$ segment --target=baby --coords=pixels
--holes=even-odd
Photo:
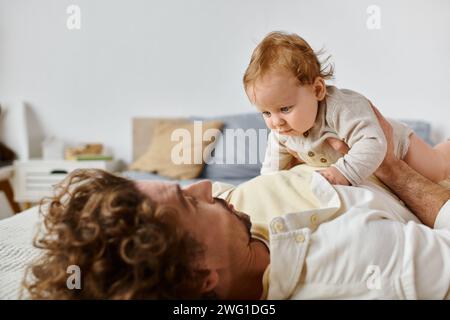
[[[261,175],[289,168],[295,160],[299,163],[325,167],[320,173],[332,184],[357,185],[374,172],[384,159],[387,147],[385,137],[370,103],[364,96],[353,91],[325,85],[325,80],[332,78],[334,69],[322,66],[314,52],[307,42],[297,35],[278,32],[272,32],[266,36],[254,51],[243,79],[245,91],[250,100],[263,115],[267,125],[271,130]],[[414,169],[432,181],[438,182],[447,178],[450,174],[450,140],[432,148],[423,141],[407,126],[399,122],[390,120],[393,130],[395,153]]]

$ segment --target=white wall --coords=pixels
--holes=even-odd
[[[290,1],[248,0],[122,0],[0,0],[0,100],[25,101],[34,109],[47,134],[55,134],[69,142],[99,141],[113,147],[117,157],[130,161],[131,157],[131,116],[214,115],[253,111],[243,92],[241,79],[254,46],[270,30],[284,30],[300,33],[316,49],[324,46],[333,57],[336,68],[336,85],[359,91],[369,97],[387,116],[429,120],[434,124],[436,141],[450,136],[450,103],[447,96],[450,91],[450,0],[361,0],[329,1],[295,0]],[[76,3],[81,9],[81,30],[69,31],[66,27],[66,7]],[[366,26],[367,6],[377,4],[381,10],[381,30],[369,30]]]

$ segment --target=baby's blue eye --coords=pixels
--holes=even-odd
[[[266,117],[270,117],[270,112],[264,111],[266,112],[262,112],[263,116]]]
[[[283,113],[287,113],[291,110],[292,106],[288,106],[290,107],[283,107],[279,110]]]

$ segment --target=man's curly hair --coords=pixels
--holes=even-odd
[[[44,250],[40,260],[29,268],[24,283],[32,299],[193,299],[214,297],[214,294],[200,295],[200,285],[208,272],[200,268],[199,263],[204,253],[204,248],[192,237],[182,229],[178,219],[180,213],[177,208],[159,205],[137,189],[133,181],[99,170],[91,169],[74,171],[58,186],[55,196],[41,203],[40,213],[44,215],[44,230],[35,237],[34,246]],[[78,266],[81,271],[81,289],[69,289],[67,285],[68,274],[66,269],[72,265]]]

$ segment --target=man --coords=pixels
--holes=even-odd
[[[31,270],[34,278],[26,284],[32,298],[114,298],[118,299],[141,298],[210,298],[228,299],[379,298],[386,299],[449,298],[450,274],[450,191],[423,178],[393,154],[392,133],[388,123],[378,114],[389,145],[388,154],[376,174],[416,213],[417,219],[405,208],[376,188],[332,187],[318,174],[313,175],[311,187],[323,206],[310,215],[311,226],[305,226],[305,212],[292,213],[276,217],[269,222],[268,233],[253,233],[249,216],[234,209],[233,205],[213,196],[211,182],[205,181],[191,185],[182,190],[178,185],[152,182],[133,182],[98,171],[82,172],[73,175],[67,186],[50,204],[46,222],[47,229],[38,246],[46,250],[46,255]],[[68,290],[66,286],[66,270],[68,264],[79,266],[82,271],[82,290]]]

